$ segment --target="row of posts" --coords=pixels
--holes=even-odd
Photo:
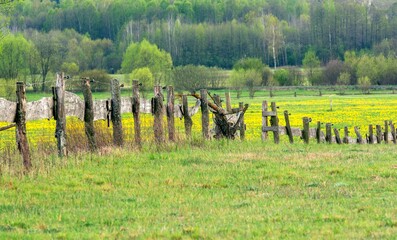
[[[397,139],[395,126],[392,121],[384,121],[384,133],[381,125],[376,125],[376,127],[369,125],[369,132],[364,139],[358,127],[353,127],[357,138],[357,144],[362,144],[366,143],[371,144],[377,143],[379,144],[383,142],[389,143],[389,135],[391,134],[391,139],[394,144],[397,144]],[[280,140],[280,131],[279,120],[277,114],[277,107],[275,102],[271,102],[271,109],[269,112],[267,100],[262,103],[262,140],[266,140],[268,137],[268,132],[273,132],[274,141],[277,145]],[[325,123],[325,142],[330,143],[330,145],[333,141],[332,131],[334,134],[336,144],[349,144],[349,131],[348,127],[344,127],[344,136],[342,139],[338,128],[333,128],[333,123]],[[300,136],[305,143],[309,143],[310,135],[310,123],[313,119],[306,117],[302,118],[303,126]],[[286,124],[285,129],[287,135],[290,143],[294,143],[293,133],[290,124],[289,115],[288,111],[284,111],[284,116]],[[321,132],[323,123],[317,121],[316,136],[317,143],[321,143],[322,139]],[[270,127],[268,122],[270,116]]]

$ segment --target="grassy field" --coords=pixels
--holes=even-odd
[[[395,145],[306,145],[299,143],[294,145],[265,143],[257,141],[244,142],[234,141],[204,142],[195,139],[189,143],[168,146],[160,150],[147,147],[141,152],[112,149],[104,155],[74,155],[67,159],[61,160],[51,155],[44,158],[36,156],[34,160],[34,170],[27,176],[20,176],[8,169],[2,169],[0,189],[0,239],[114,239],[118,238],[161,239],[357,239],[394,239],[397,234],[397,200],[396,196],[397,182],[397,153]],[[14,169],[13,165],[19,164],[14,162],[9,164],[10,169]]]

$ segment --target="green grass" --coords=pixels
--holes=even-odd
[[[313,144],[277,145],[255,141],[245,142],[230,142],[224,141],[203,143],[196,140],[190,143],[169,146],[161,150],[152,149],[147,146],[140,152],[113,149],[108,155],[78,155],[62,160],[50,156],[34,159],[34,170],[30,175],[21,177],[3,167],[0,188],[0,239],[48,239],[52,238],[81,239],[103,238],[180,239],[198,238],[211,239],[367,239],[394,239],[397,234],[397,223],[396,194],[397,182],[396,147],[392,145],[321,145]]]

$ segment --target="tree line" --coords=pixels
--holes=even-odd
[[[133,63],[126,67],[128,54],[133,44],[136,48],[140,43],[145,43],[148,49],[152,44],[161,51],[168,53],[173,71],[185,75],[194,68],[199,72],[206,68],[213,70],[217,68],[233,69],[238,61],[249,58],[259,59],[264,65],[274,69],[285,66],[303,66],[307,69],[308,81],[302,80],[299,71],[290,67],[274,72],[274,84],[336,84],[335,78],[331,81],[326,76],[326,71],[319,73],[317,67],[331,65],[339,61],[345,64],[347,52],[353,52],[359,57],[366,56],[370,59],[383,57],[387,63],[394,60],[396,52],[397,26],[397,4],[387,0],[380,1],[296,0],[227,0],[223,1],[205,0],[27,0],[23,1],[13,1],[13,10],[2,11],[1,15],[12,34],[0,42],[1,46],[0,77],[7,78],[15,78],[19,76],[27,76],[42,83],[40,89],[44,90],[48,72],[61,70],[73,74],[100,68],[109,73],[125,73],[152,78],[158,82],[160,74],[164,81],[169,74],[164,74],[151,66],[133,67]],[[373,76],[367,76],[372,83],[384,84],[395,83],[394,75],[391,73],[380,80]],[[350,70],[350,84],[356,84],[359,77],[357,71]],[[220,79],[211,75],[204,77],[215,86]],[[181,71],[186,67],[186,72]]]

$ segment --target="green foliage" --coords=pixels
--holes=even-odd
[[[68,75],[73,76],[77,75],[79,72],[79,66],[74,62],[64,62],[61,67],[61,71]]]
[[[123,57],[122,68],[122,73],[129,73],[136,69],[148,67],[152,73],[155,79],[155,84],[159,84],[163,83],[168,75],[172,67],[172,60],[170,54],[160,49],[154,44],[149,43],[146,39],[139,43],[131,43],[127,49]]]
[[[28,63],[26,57],[32,49],[32,45],[21,35],[9,35],[3,39],[0,43],[0,77],[11,79],[16,79],[19,75],[22,70],[28,68]]]
[[[342,72],[344,73],[341,73],[336,82],[336,85],[337,83],[341,95],[344,94],[345,89],[346,91],[346,86],[350,84],[351,78],[351,77],[350,73],[346,72]]]
[[[107,73],[105,70],[95,69],[94,70],[90,70],[82,72],[80,75],[81,78],[89,78],[93,81],[91,84],[91,88],[93,92],[98,92],[109,91],[110,89],[110,84],[111,78]],[[77,87],[81,86],[82,82],[80,81],[75,81],[78,82]]]
[[[246,70],[250,69],[254,69],[259,72],[260,72],[263,70],[264,66],[260,58],[243,58],[239,60],[234,64],[233,69],[238,70],[242,69]]]
[[[360,88],[361,88],[362,92],[368,94],[370,93],[369,90],[371,86],[371,81],[368,76],[363,76],[358,79],[358,83],[357,83]]]
[[[130,76],[131,79],[134,80],[138,80],[142,85],[141,90],[142,88],[143,92],[152,90],[154,86],[154,78],[152,73],[148,67],[142,67],[144,68],[140,68],[133,70]]]
[[[177,90],[183,90],[196,91],[204,88],[208,88],[210,85],[212,77],[212,73],[211,68],[200,66],[186,65],[188,66],[181,66],[173,68],[173,84]]]
[[[318,57],[316,55],[315,51],[311,49],[309,49],[305,54],[304,58],[303,59],[303,65],[308,71],[308,77],[311,82],[315,81],[314,77],[314,70],[320,66],[320,61]]]
[[[237,70],[233,70],[229,81],[230,83],[230,88],[234,89],[235,90],[237,94],[237,98],[240,98],[241,92],[243,88],[243,87],[247,87],[249,92],[249,95],[252,99],[254,96],[256,91],[256,87],[260,86],[260,85],[262,81],[262,77],[261,73],[254,69],[241,69]]]
[[[293,84],[292,79],[290,76],[290,72],[286,69],[279,69],[275,71],[273,76],[275,81],[277,81],[278,82],[280,86],[291,86]]]

